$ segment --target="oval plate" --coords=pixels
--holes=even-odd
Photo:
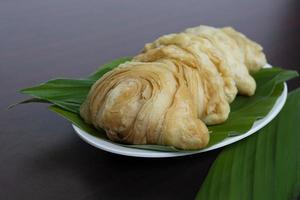
[[[85,141],[93,146],[106,151],[113,153],[127,156],[138,157],[156,158],[167,157],[174,157],[190,155],[209,151],[220,148],[238,141],[244,138],[249,136],[262,128],[270,122],[280,111],[284,105],[287,97],[287,86],[284,82],[284,88],[281,95],[279,96],[270,112],[263,118],[259,120],[255,121],[251,129],[245,133],[241,135],[233,137],[228,138],[214,145],[207,148],[202,149],[198,151],[186,152],[162,152],[158,151],[148,150],[133,148],[122,146],[112,142],[104,140],[100,138],[94,136],[82,130],[73,124],[72,125],[76,133]],[[270,66],[265,67],[271,67]]]

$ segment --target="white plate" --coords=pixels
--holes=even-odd
[[[259,120],[255,121],[251,129],[247,132],[241,135],[233,137],[228,138],[212,146],[203,149],[198,151],[188,152],[164,152],[148,150],[139,149],[126,147],[118,145],[109,141],[106,141],[100,138],[93,136],[86,132],[82,130],[73,124],[72,125],[76,133],[85,141],[93,146],[106,151],[113,153],[127,156],[140,157],[150,157],[154,158],[163,157],[175,157],[188,155],[200,153],[209,151],[231,144],[244,138],[254,133],[269,123],[280,111],[284,105],[287,97],[287,86],[284,82],[284,89],[282,93],[278,99],[269,113],[263,118]],[[270,67],[269,65],[265,67]]]

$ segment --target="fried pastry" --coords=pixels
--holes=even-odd
[[[200,26],[187,29],[183,32],[165,35],[150,43],[146,44],[142,52],[133,58],[133,60],[120,65],[106,74],[94,83],[85,101],[81,107],[80,112],[83,119],[98,129],[104,129],[109,139],[119,142],[130,144],[156,144],[173,146],[180,149],[199,149],[205,147],[209,140],[209,132],[206,125],[219,124],[227,120],[230,110],[230,104],[238,94],[250,96],[255,93],[256,83],[250,73],[257,71],[267,62],[260,46],[232,28],[226,27],[221,29],[205,26]]]

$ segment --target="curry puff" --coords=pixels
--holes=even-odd
[[[106,74],[94,83],[85,101],[80,109],[80,114],[83,119],[98,129],[104,129],[109,139],[126,144],[152,144],[173,146],[179,149],[193,150],[205,147],[209,141],[209,133],[207,125],[213,125],[222,123],[226,121],[230,112],[230,103],[234,101],[237,94],[251,96],[255,93],[256,83],[250,73],[257,71],[266,64],[266,59],[261,46],[230,27],[220,28],[215,28],[207,26],[198,26],[200,27],[189,28],[182,32],[164,35],[152,42],[145,45],[144,49],[130,61],[122,64]]]

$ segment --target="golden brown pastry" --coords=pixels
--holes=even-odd
[[[128,62],[111,71],[110,71],[94,84],[87,99],[81,108],[81,115],[88,123],[92,123],[97,128],[102,128],[106,130],[108,136],[111,140],[134,144],[158,144],[169,145],[184,149],[195,149],[204,146],[208,143],[208,130],[204,123],[197,117],[196,106],[191,98],[191,94],[188,90],[181,75],[172,72],[167,64],[156,62],[142,63],[144,62]]]
[[[151,49],[142,54],[138,55],[134,60],[149,62],[156,60],[158,62],[166,62],[166,60],[175,64],[178,68],[173,72],[182,74],[186,84],[192,96],[192,99],[197,106],[197,114],[198,118],[203,120],[207,124],[215,124],[223,122],[227,119],[230,110],[228,101],[224,92],[224,83],[222,79],[214,65],[206,54],[198,49],[197,52],[197,56],[194,56],[187,51],[174,45],[169,45]],[[168,66],[172,66],[170,63]]]
[[[267,62],[260,46],[231,28],[224,28],[220,29],[203,26],[188,29],[182,33],[165,35],[159,38],[152,43],[146,44],[142,53],[134,57],[132,61],[122,64],[99,79],[92,87],[87,98],[81,107],[80,114],[87,123],[91,123],[97,128],[105,129],[108,137],[112,140],[130,144],[153,144],[168,145],[183,149],[197,149],[205,147],[209,140],[208,130],[205,124],[209,125],[222,123],[227,119],[230,111],[230,104],[238,93],[249,96],[255,93],[256,83],[248,71],[257,71]]]
[[[233,74],[234,79],[239,93],[245,95],[250,96],[254,94],[256,86],[255,80],[250,76],[249,71],[255,71],[259,70],[262,66],[266,64],[266,60],[264,55],[262,52],[262,47],[247,38],[242,34],[234,30],[233,28],[227,27],[220,29],[212,27],[206,26],[200,26],[196,27],[185,29],[185,32],[193,34],[211,41],[215,47],[219,49],[224,56],[224,58],[228,64],[228,66]]]
[[[262,53],[263,48],[258,44],[250,40],[244,35],[241,33],[234,30],[234,29],[230,27],[229,27],[222,28],[223,33],[224,32],[229,36],[236,41],[240,49],[244,56],[244,62],[250,72],[255,72],[259,70],[263,66],[266,64],[266,58],[264,53]]]

